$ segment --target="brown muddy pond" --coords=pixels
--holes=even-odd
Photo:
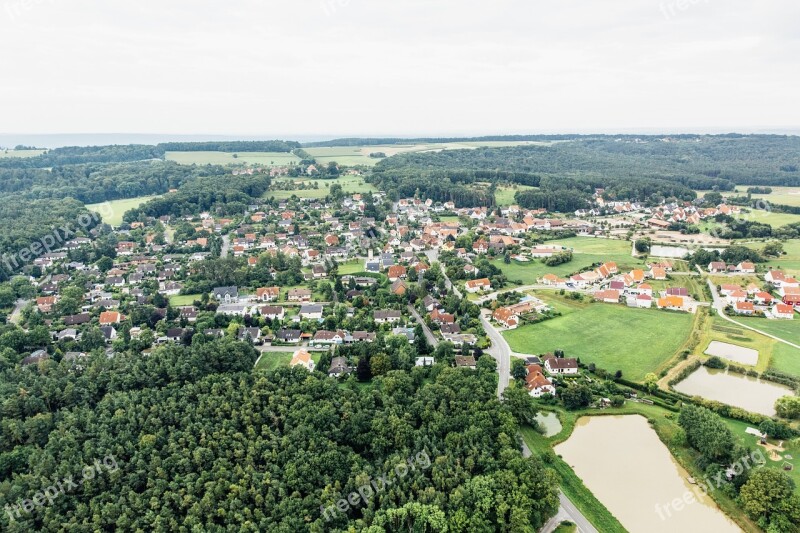
[[[777,399],[786,395],[794,395],[793,391],[787,387],[774,383],[720,369],[711,369],[701,366],[686,378],[672,387],[677,391],[692,396],[699,396],[768,416],[775,416],[774,404]]]
[[[636,533],[701,533],[712,532],[719,533],[741,531],[698,487],[687,482],[688,473],[675,460],[644,417],[636,415],[584,417],[578,420],[574,432],[567,441],[555,447],[556,453],[562,456],[589,489],[629,531]]]

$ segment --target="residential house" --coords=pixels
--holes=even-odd
[[[280,288],[276,286],[270,287],[263,287],[257,288],[256,293],[257,298],[261,301],[266,302],[276,301],[279,297],[280,293]]]
[[[476,369],[476,362],[474,356],[455,356],[455,361],[456,367],[474,369],[472,370]]]
[[[310,289],[298,288],[288,290],[288,301],[293,302],[310,302],[312,297],[312,292]]]
[[[577,359],[573,358],[558,358],[550,355],[549,357],[545,358],[544,365],[548,373],[553,374],[578,374],[578,368]]]
[[[530,364],[526,366],[527,373],[525,379],[525,386],[531,396],[535,397],[539,397],[545,394],[555,395],[556,391],[555,387],[550,380],[545,377],[540,366],[537,364]]]
[[[338,378],[339,377],[350,374],[352,372],[352,368],[345,357],[337,356],[332,359],[331,362],[328,373],[329,376]]]
[[[379,324],[388,323],[394,323],[400,320],[402,315],[400,311],[396,310],[375,310],[373,313],[373,318],[375,322]]]
[[[234,286],[230,286],[228,287],[218,287],[213,289],[212,294],[215,299],[220,302],[229,303],[237,303],[239,299],[238,287]]]
[[[304,368],[309,371],[313,371],[315,367],[315,364],[309,352],[301,349],[294,352],[293,356],[290,362],[290,367],[300,366]]]
[[[771,314],[772,317],[778,319],[790,319],[790,320],[794,318],[794,308],[790,305],[779,303],[777,303],[772,307]]]
[[[259,311],[261,315],[265,318],[272,320],[278,319],[279,320],[283,320],[285,316],[285,309],[281,306],[262,306]]]
[[[301,305],[300,310],[298,315],[300,319],[317,320],[322,320],[323,309],[323,305],[319,304],[304,304],[306,305]]]
[[[487,278],[480,278],[473,280],[468,280],[465,285],[466,291],[470,293],[477,293],[475,292],[490,290],[491,288],[491,281]]]

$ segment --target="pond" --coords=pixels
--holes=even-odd
[[[535,418],[540,428],[544,429],[544,436],[549,437],[555,435],[561,431],[562,425],[556,413],[552,412],[538,412]]]
[[[579,419],[573,433],[567,441],[556,446],[555,450],[573,469],[589,489],[629,531],[654,533],[679,531],[683,533],[702,532],[735,532],[741,530],[717,508],[715,503],[696,486],[687,481],[688,473],[674,459],[644,417],[636,415],[584,417]]]
[[[674,246],[652,245],[649,255],[657,257],[678,258],[684,258],[691,251],[687,248],[678,246]]]
[[[674,390],[692,396],[699,396],[768,416],[775,416],[774,404],[776,400],[782,396],[795,394],[792,390],[785,386],[736,373],[732,373],[719,369],[710,369],[702,365],[686,378],[675,385]]]
[[[754,366],[757,364],[759,355],[757,350],[719,341],[712,341],[706,349],[704,353],[708,355],[717,356],[723,358],[742,364]]]

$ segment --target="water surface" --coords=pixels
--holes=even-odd
[[[584,417],[579,419],[573,433],[567,441],[556,446],[555,450],[573,469],[589,489],[629,531],[647,533],[704,533],[708,532],[723,533],[740,531],[739,527],[720,511],[710,497],[704,495],[697,485],[692,485],[687,481],[688,473],[674,459],[644,417],[636,415]],[[690,502],[674,505],[670,503],[677,499]]]

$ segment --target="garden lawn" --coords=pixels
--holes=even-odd
[[[593,362],[599,367],[611,372],[621,370],[624,378],[635,381],[642,381],[648,372],[658,373],[685,343],[692,328],[693,314],[629,308],[621,304],[590,303],[582,308],[569,306],[567,301],[557,301],[554,307],[563,315],[540,323],[527,325],[502,333],[514,352],[530,354],[543,354],[559,349],[563,350],[567,356],[580,358],[583,363]]]
[[[181,306],[187,306],[192,305],[195,300],[201,300],[201,294],[191,294],[189,295],[173,295],[169,297],[169,302],[172,307]]]
[[[254,369],[258,371],[267,371],[274,370],[280,367],[288,367],[294,352],[290,351],[284,352],[276,352],[265,351],[261,355],[256,364]],[[312,352],[312,360],[318,363],[319,356]]]

